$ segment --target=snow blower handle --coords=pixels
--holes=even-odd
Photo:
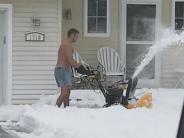
[[[82,64],[77,68],[74,69],[78,71],[77,72],[83,75],[88,75],[90,72],[90,70],[85,68]]]

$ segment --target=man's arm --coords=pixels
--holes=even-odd
[[[77,68],[81,65],[80,64],[76,62],[73,58],[73,48],[71,46],[67,46],[66,45],[65,50],[66,59],[69,64],[75,68]]]

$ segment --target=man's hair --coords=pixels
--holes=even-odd
[[[71,34],[75,34],[79,33],[79,31],[73,28],[72,28],[68,30],[67,36],[70,37]]]

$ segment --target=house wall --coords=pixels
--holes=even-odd
[[[162,87],[173,88],[175,88],[179,80],[183,77],[184,77],[182,72],[181,74],[177,72],[178,68],[180,71],[181,69],[184,70],[184,54],[183,56],[184,50],[184,45],[180,46],[176,45],[173,45],[169,48],[165,49],[162,53],[162,63],[163,61],[162,68]],[[182,81],[178,86],[179,88],[183,88],[184,86]]]
[[[58,46],[59,46],[61,35],[60,37],[61,29],[61,4],[60,0],[8,0],[10,1],[4,0],[0,0],[0,3],[12,3],[13,11],[13,47],[12,45],[13,53],[13,66],[12,77],[13,81],[12,88],[12,103],[15,104],[33,103],[40,98],[41,94],[52,94],[56,92],[57,87],[55,83],[53,72],[56,62]],[[25,33],[33,31],[37,31],[45,34],[45,42],[25,42]],[[34,16],[40,18],[41,22],[41,26],[37,28],[32,27],[31,20]]]
[[[80,35],[79,40],[75,45],[77,50],[83,59],[88,63],[93,65],[97,65],[97,50],[101,47],[112,47],[116,49],[118,49],[120,44],[119,39],[119,17],[118,8],[119,4],[118,0],[113,0],[115,1],[110,0],[110,36],[108,37],[85,37],[84,34],[84,0],[63,0],[63,5],[62,9],[65,10],[63,9],[71,8],[72,12],[72,19],[70,20],[64,20],[63,18],[62,26],[63,30],[62,31],[62,37],[66,37],[67,32],[72,26],[80,31]]]
[[[0,0],[0,3],[3,4],[8,4],[12,3],[12,0]]]
[[[120,27],[120,12],[119,2],[121,1],[112,1],[110,0],[110,32],[111,36],[107,38],[84,37],[84,0],[79,0],[75,1],[69,0],[63,0],[63,10],[67,8],[71,8],[72,12],[72,20],[64,20],[63,18],[62,27],[63,25],[62,37],[66,37],[67,30],[72,27],[76,28],[81,32],[79,40],[76,45],[76,48],[84,59],[85,60],[89,63],[93,65],[97,64],[96,54],[98,49],[105,46],[112,47],[116,49],[120,49],[120,36],[119,38],[120,31],[119,27]],[[172,46],[168,48],[163,50],[160,54],[161,54],[161,61],[160,82],[160,87],[169,87],[173,88],[177,82],[178,81],[178,77],[175,71],[175,67],[179,67],[180,69],[183,62],[184,54],[182,54],[184,48],[175,46]],[[161,11],[162,15],[161,16],[161,28],[165,28],[173,26],[172,25],[172,0],[162,0],[161,5],[162,3]],[[172,56],[174,52],[175,56]]]
[[[175,88],[176,85],[179,80],[182,76],[181,75],[183,74],[179,74],[175,71],[178,69],[184,69],[184,49],[184,45],[178,45],[174,44],[163,50],[162,55],[162,60],[161,58],[162,63],[161,70],[161,87],[171,88]],[[172,22],[173,18],[172,15],[173,5],[172,0],[162,0],[162,23],[164,27],[173,27]],[[182,83],[178,85],[179,88],[183,88],[184,86]]]
[[[172,8],[172,0],[162,0],[162,5],[161,9],[162,17],[161,15],[162,21],[162,25],[165,27],[171,27],[171,22]]]
[[[66,37],[67,31],[69,28],[74,27],[80,31],[80,35],[79,40],[75,45],[80,54],[84,60],[93,65],[97,65],[97,61],[96,57],[97,51],[100,47],[106,46],[116,48],[114,49],[119,49],[120,45],[120,36],[119,38],[120,30],[119,28],[120,24],[119,1],[110,1],[110,37],[84,37],[84,0],[62,0],[62,6],[61,4],[61,0],[0,0],[0,3],[12,3],[13,9],[13,71],[12,102],[14,104],[34,103],[35,101],[39,99],[41,94],[52,94],[56,92],[56,87],[53,72],[54,67],[56,62],[58,46],[59,46],[62,32],[62,38]],[[161,87],[174,87],[178,80],[178,77],[175,71],[175,67],[182,68],[184,69],[184,53],[184,48],[180,46],[175,46],[165,49],[161,54]],[[165,27],[171,27],[172,11],[172,0],[162,0],[162,25]],[[32,31],[36,31],[44,33],[46,36],[46,42],[25,42],[25,33],[29,32]],[[65,20],[61,18],[61,9],[72,8],[72,20]],[[31,25],[31,18],[34,16],[41,18],[41,26],[35,30]]]

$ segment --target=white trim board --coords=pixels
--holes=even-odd
[[[7,38],[6,43],[7,41],[7,49],[6,53],[7,57],[5,58],[7,58],[7,62],[6,66],[7,72],[5,76],[5,103],[3,104],[11,104],[12,94],[12,5],[10,4],[0,4],[0,9],[2,9],[6,11],[7,13],[7,25],[8,27],[6,36]]]

